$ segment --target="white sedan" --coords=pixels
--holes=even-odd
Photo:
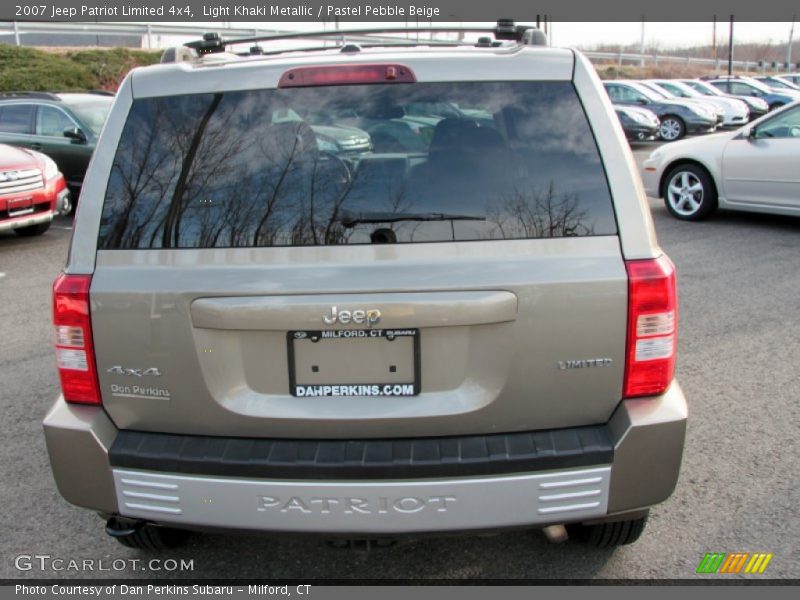
[[[771,113],[735,131],[679,141],[657,148],[642,165],[642,179],[648,196],[664,198],[668,211],[678,219],[694,221],[704,219],[718,208],[800,216],[800,102],[795,102]]]

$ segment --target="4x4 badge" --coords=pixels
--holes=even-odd
[[[145,369],[127,368],[117,365],[108,369],[107,373],[111,374],[140,377],[145,376],[160,376],[161,374],[158,368],[154,367]]]

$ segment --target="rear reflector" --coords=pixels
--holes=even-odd
[[[63,394],[67,402],[100,405],[101,401],[93,348],[89,302],[90,275],[74,275],[60,274],[53,283],[53,317],[55,329],[55,343],[57,364]]]
[[[625,375],[623,395],[627,398],[662,394],[673,380],[676,356],[677,328],[677,291],[674,264],[664,255],[656,260],[638,260],[626,262],[629,284],[628,326]]]
[[[368,84],[393,83],[416,83],[415,75],[408,67],[397,64],[369,64],[367,65],[343,65],[319,67],[300,67],[291,69],[283,73],[278,84],[278,88]]]

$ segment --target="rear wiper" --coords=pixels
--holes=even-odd
[[[342,214],[339,218],[339,222],[347,228],[350,228],[360,224],[368,224],[389,223],[409,221],[417,221],[421,222],[434,221],[451,221],[460,220],[485,221],[487,218],[471,215],[442,213],[436,212],[414,213],[370,212],[360,212],[362,213]]]

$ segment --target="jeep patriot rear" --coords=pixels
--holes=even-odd
[[[108,521],[107,531],[128,545],[152,549],[178,542],[182,530],[306,532],[359,537],[523,527],[567,530],[602,547],[632,542],[641,533],[649,507],[665,500],[676,487],[688,408],[674,376],[678,318],[674,268],[656,242],[646,201],[619,123],[590,63],[575,51],[530,45],[532,29],[516,28],[516,40],[474,45],[341,48],[245,57],[215,51],[208,37],[199,59],[133,70],[119,90],[84,185],[68,264],[53,286],[56,351],[63,392],[43,422],[57,488],[69,502],[101,513]]]

